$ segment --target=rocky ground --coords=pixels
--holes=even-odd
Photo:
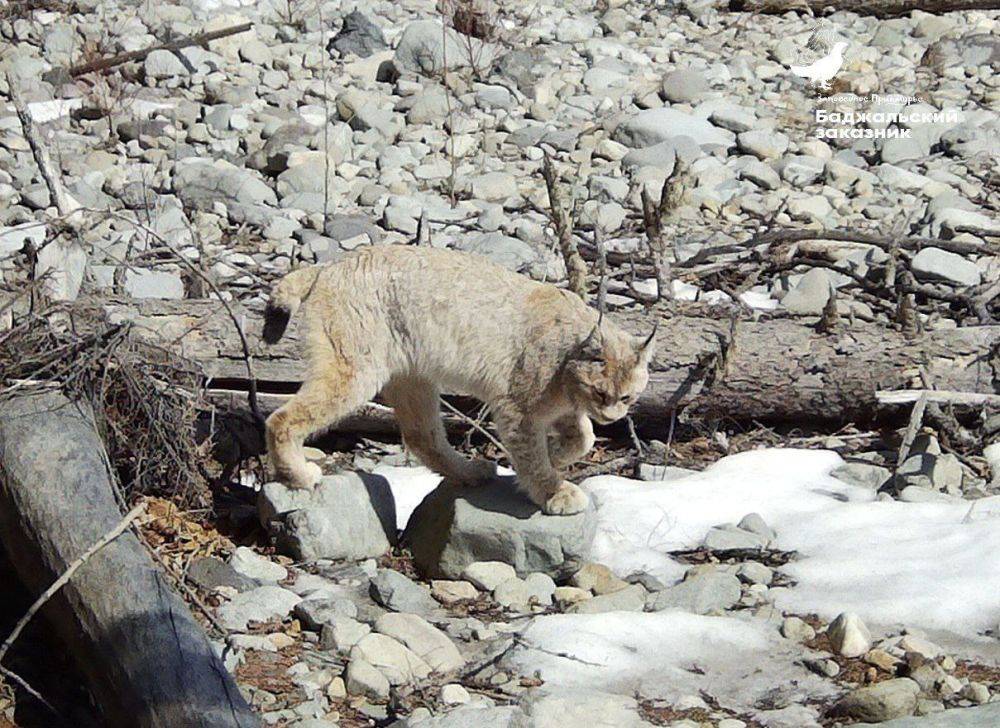
[[[711,3],[451,3],[193,2],[147,3],[31,0],[0,7],[1,97],[15,84],[66,189],[68,209],[58,209],[12,107],[0,106],[0,270],[6,291],[47,272],[49,294],[262,300],[272,279],[301,263],[332,261],[360,245],[422,243],[477,252],[538,279],[562,281],[567,274],[552,231],[542,163],[550,155],[587,253],[598,230],[613,258],[608,307],[637,308],[657,287],[648,267],[626,263],[647,258],[640,196],[659,197],[665,178],[683,168],[683,193],[668,222],[676,265],[694,261],[672,284],[676,297],[791,315],[818,316],[836,289],[841,313],[887,322],[894,314],[855,283],[896,266],[879,246],[846,244],[823,249],[829,266],[793,268],[758,279],[726,277],[727,255],[704,255],[771,225],[931,236],[969,245],[964,254],[930,247],[904,260],[922,290],[916,304],[924,327],[948,327],[968,314],[962,297],[986,297],[1000,278],[995,246],[1000,198],[1000,17],[996,12],[920,13],[888,21],[839,12],[820,20],[798,15],[760,16],[715,9]],[[427,489],[403,495],[414,475],[397,446],[368,443],[353,462],[364,475],[331,475],[312,496],[266,484],[253,506],[234,506],[231,523],[258,525],[221,536],[214,524],[160,508],[144,526],[199,598],[195,606],[253,706],[273,725],[536,726],[560,725],[809,726],[919,716],[892,726],[991,726],[1000,723],[996,612],[990,628],[921,628],[921,620],[866,619],[828,604],[823,615],[775,606],[797,585],[786,533],[748,509],[675,545],[659,575],[594,560],[607,534],[597,511],[569,518],[542,518],[498,487],[468,500],[440,490],[414,511]],[[874,441],[845,436],[797,442],[859,455],[838,477],[882,500],[944,510],[995,493],[998,452],[969,458],[928,436],[917,439],[897,473]],[[102,71],[72,75],[81,63],[250,22],[251,29],[207,43],[163,51]],[[837,39],[849,42],[843,68],[825,92],[788,70],[822,55]],[[638,471],[650,482],[678,477],[662,443],[652,443]],[[721,431],[693,462],[735,452]],[[0,311],[8,318],[28,305],[22,297]],[[565,633],[594,653],[559,646]],[[47,245],[69,223],[75,235]],[[832,114],[873,113],[861,122]],[[972,567],[995,580],[989,563]]]

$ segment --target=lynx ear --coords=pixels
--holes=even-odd
[[[574,357],[576,360],[598,362],[603,361],[604,357],[604,348],[603,335],[600,329],[600,318],[599,321],[584,340],[579,344],[574,352]]]
[[[640,340],[637,338],[633,340],[635,343],[635,348],[640,360],[645,363],[648,363],[654,353],[656,345],[656,337],[658,326],[658,322],[653,328],[649,335],[644,339]]]

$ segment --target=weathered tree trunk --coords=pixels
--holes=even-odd
[[[95,554],[47,604],[42,613],[75,659],[102,713],[105,726],[134,728],[220,727],[231,728],[260,725],[184,603],[173,592],[133,534],[127,532]],[[0,412],[0,542],[24,585],[37,595],[46,589],[70,564],[121,520],[106,469],[102,443],[94,430],[89,411],[53,391],[6,398]]]
[[[676,409],[740,421],[843,422],[873,419],[879,406],[876,391],[922,388],[921,368],[936,389],[993,394],[1000,391],[1000,361],[994,348],[1000,339],[1000,326],[982,326],[927,332],[910,341],[900,332],[877,324],[841,322],[833,335],[816,333],[814,319],[777,318],[757,322],[710,318],[710,309],[692,307],[692,313],[631,312],[614,316],[628,331],[647,334],[653,319],[659,319],[658,350],[652,362],[650,384],[636,406],[637,419],[649,427],[667,423]],[[110,307],[114,316],[132,318],[137,334],[170,343],[173,348],[201,364],[214,387],[245,388],[245,366],[232,323],[216,303],[189,301],[143,301]],[[261,312],[246,311],[245,324],[248,337],[256,348],[253,362],[262,392],[292,392],[305,373],[295,319],[279,345],[265,348],[260,342]],[[374,410],[379,429],[388,423],[388,413]],[[264,405],[277,403],[281,397],[263,395]],[[351,424],[361,426],[366,421],[363,415]]]
[[[810,10],[817,15],[835,11],[846,11],[883,18],[896,17],[909,14],[915,10],[936,14],[966,10],[994,10],[1000,8],[1000,0],[805,0],[730,0],[729,9],[735,11],[742,11],[767,14],[779,14],[790,11],[803,11]]]

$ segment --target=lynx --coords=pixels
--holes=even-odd
[[[517,274],[475,255],[426,247],[378,246],[355,252],[335,263],[288,273],[273,289],[265,314],[263,340],[271,345],[281,338],[292,316],[301,305],[309,375],[295,396],[266,420],[267,446],[275,476],[293,488],[311,488],[321,475],[321,468],[303,458],[303,439],[339,421],[379,393],[394,410],[406,446],[432,471],[471,486],[496,476],[493,462],[466,459],[448,443],[439,410],[440,391],[469,395],[486,403],[524,491],[548,514],[572,514],[587,508],[586,493],[560,476],[560,470],[583,457],[595,443],[591,420],[604,425],[622,418],[646,386],[655,332],[644,338],[630,336],[571,293]]]

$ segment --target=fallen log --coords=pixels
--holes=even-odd
[[[872,2],[868,0],[729,0],[729,10],[768,14],[780,14],[791,11],[807,12],[817,15],[838,11],[845,11],[882,18],[889,18],[903,16],[917,10],[933,14],[939,14],[956,11],[979,10],[994,10],[1000,8],[1000,1],[996,0],[876,0]]]
[[[924,388],[923,377],[928,377],[936,389],[985,394],[1000,393],[1000,363],[995,347],[1000,337],[1000,325],[933,330],[908,339],[902,332],[874,323],[841,321],[834,334],[817,334],[814,319],[776,318],[757,321],[720,319],[716,309],[692,304],[679,314],[658,309],[614,314],[617,321],[634,333],[648,332],[651,320],[659,320],[658,350],[652,362],[650,384],[635,407],[636,423],[655,428],[669,423],[675,411],[682,409],[705,416],[750,421],[830,423],[873,420],[879,412],[878,391]],[[144,300],[105,306],[114,320],[132,320],[134,334],[165,344],[203,366],[210,388],[247,390],[241,345],[231,321],[218,303],[205,300],[166,301]],[[305,374],[296,319],[280,343],[266,348],[260,340],[261,310],[255,307],[241,311],[252,347],[259,388],[273,404],[276,394],[292,394]],[[379,428],[385,427],[385,412],[378,413]],[[884,413],[898,414],[893,407]]]
[[[126,532],[92,556],[46,604],[42,612],[79,667],[102,714],[104,725],[146,728],[172,728],[176,726],[242,728],[260,725],[192,615],[150,560],[136,536]],[[0,413],[0,541],[24,586],[40,595],[91,546],[114,529],[122,518],[106,469],[103,446],[92,425],[89,411],[52,390],[6,397]]]

